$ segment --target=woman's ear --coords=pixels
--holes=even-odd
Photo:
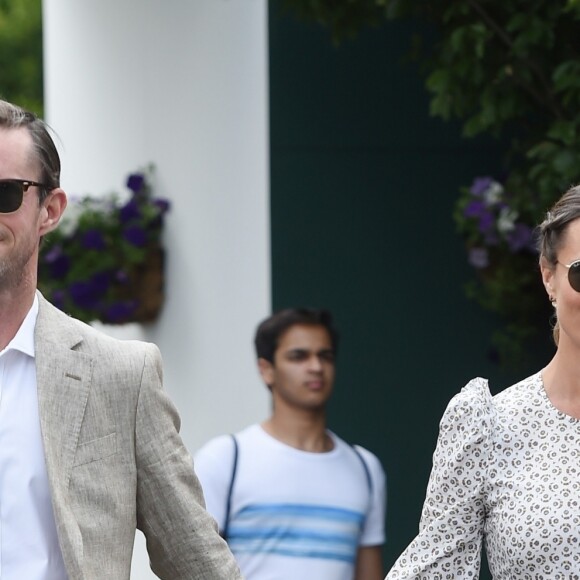
[[[551,301],[554,296],[554,289],[553,285],[555,268],[553,264],[549,263],[547,259],[543,255],[540,259],[540,268],[543,284]]]
[[[62,216],[67,205],[67,197],[65,192],[60,188],[55,188],[49,192],[48,196],[42,203],[41,214],[41,218],[39,226],[39,234],[42,236],[56,228]]]

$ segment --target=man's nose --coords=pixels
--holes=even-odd
[[[316,372],[321,372],[323,367],[322,364],[321,358],[317,356],[313,356],[310,358],[310,362],[309,367],[311,371]]]

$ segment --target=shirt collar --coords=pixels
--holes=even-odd
[[[34,343],[34,334],[37,316],[39,308],[38,296],[35,294],[33,303],[29,311],[13,339],[10,341],[5,350],[17,350],[29,356],[34,358],[35,354]]]

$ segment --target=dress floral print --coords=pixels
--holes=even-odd
[[[419,534],[400,557],[387,576],[387,580],[416,579],[449,579],[478,578],[482,539],[485,543],[490,570],[495,580],[580,579],[580,421],[557,410],[546,396],[540,372],[492,397],[485,379],[473,379],[450,403],[441,421],[440,432],[421,518]]]

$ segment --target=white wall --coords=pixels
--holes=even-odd
[[[173,205],[167,220],[167,301],[160,320],[151,326],[106,327],[105,331],[119,336],[148,339],[159,344],[165,363],[165,385],[182,414],[182,436],[192,452],[212,435],[234,431],[267,415],[270,400],[256,373],[251,339],[257,322],[270,312],[270,291],[267,78],[267,0],[44,0],[45,102],[47,119],[59,136],[63,165],[63,185],[68,194],[99,193],[122,189],[126,174],[152,161],[156,166],[156,194],[169,198]],[[134,557],[133,578],[150,578],[141,539]]]

